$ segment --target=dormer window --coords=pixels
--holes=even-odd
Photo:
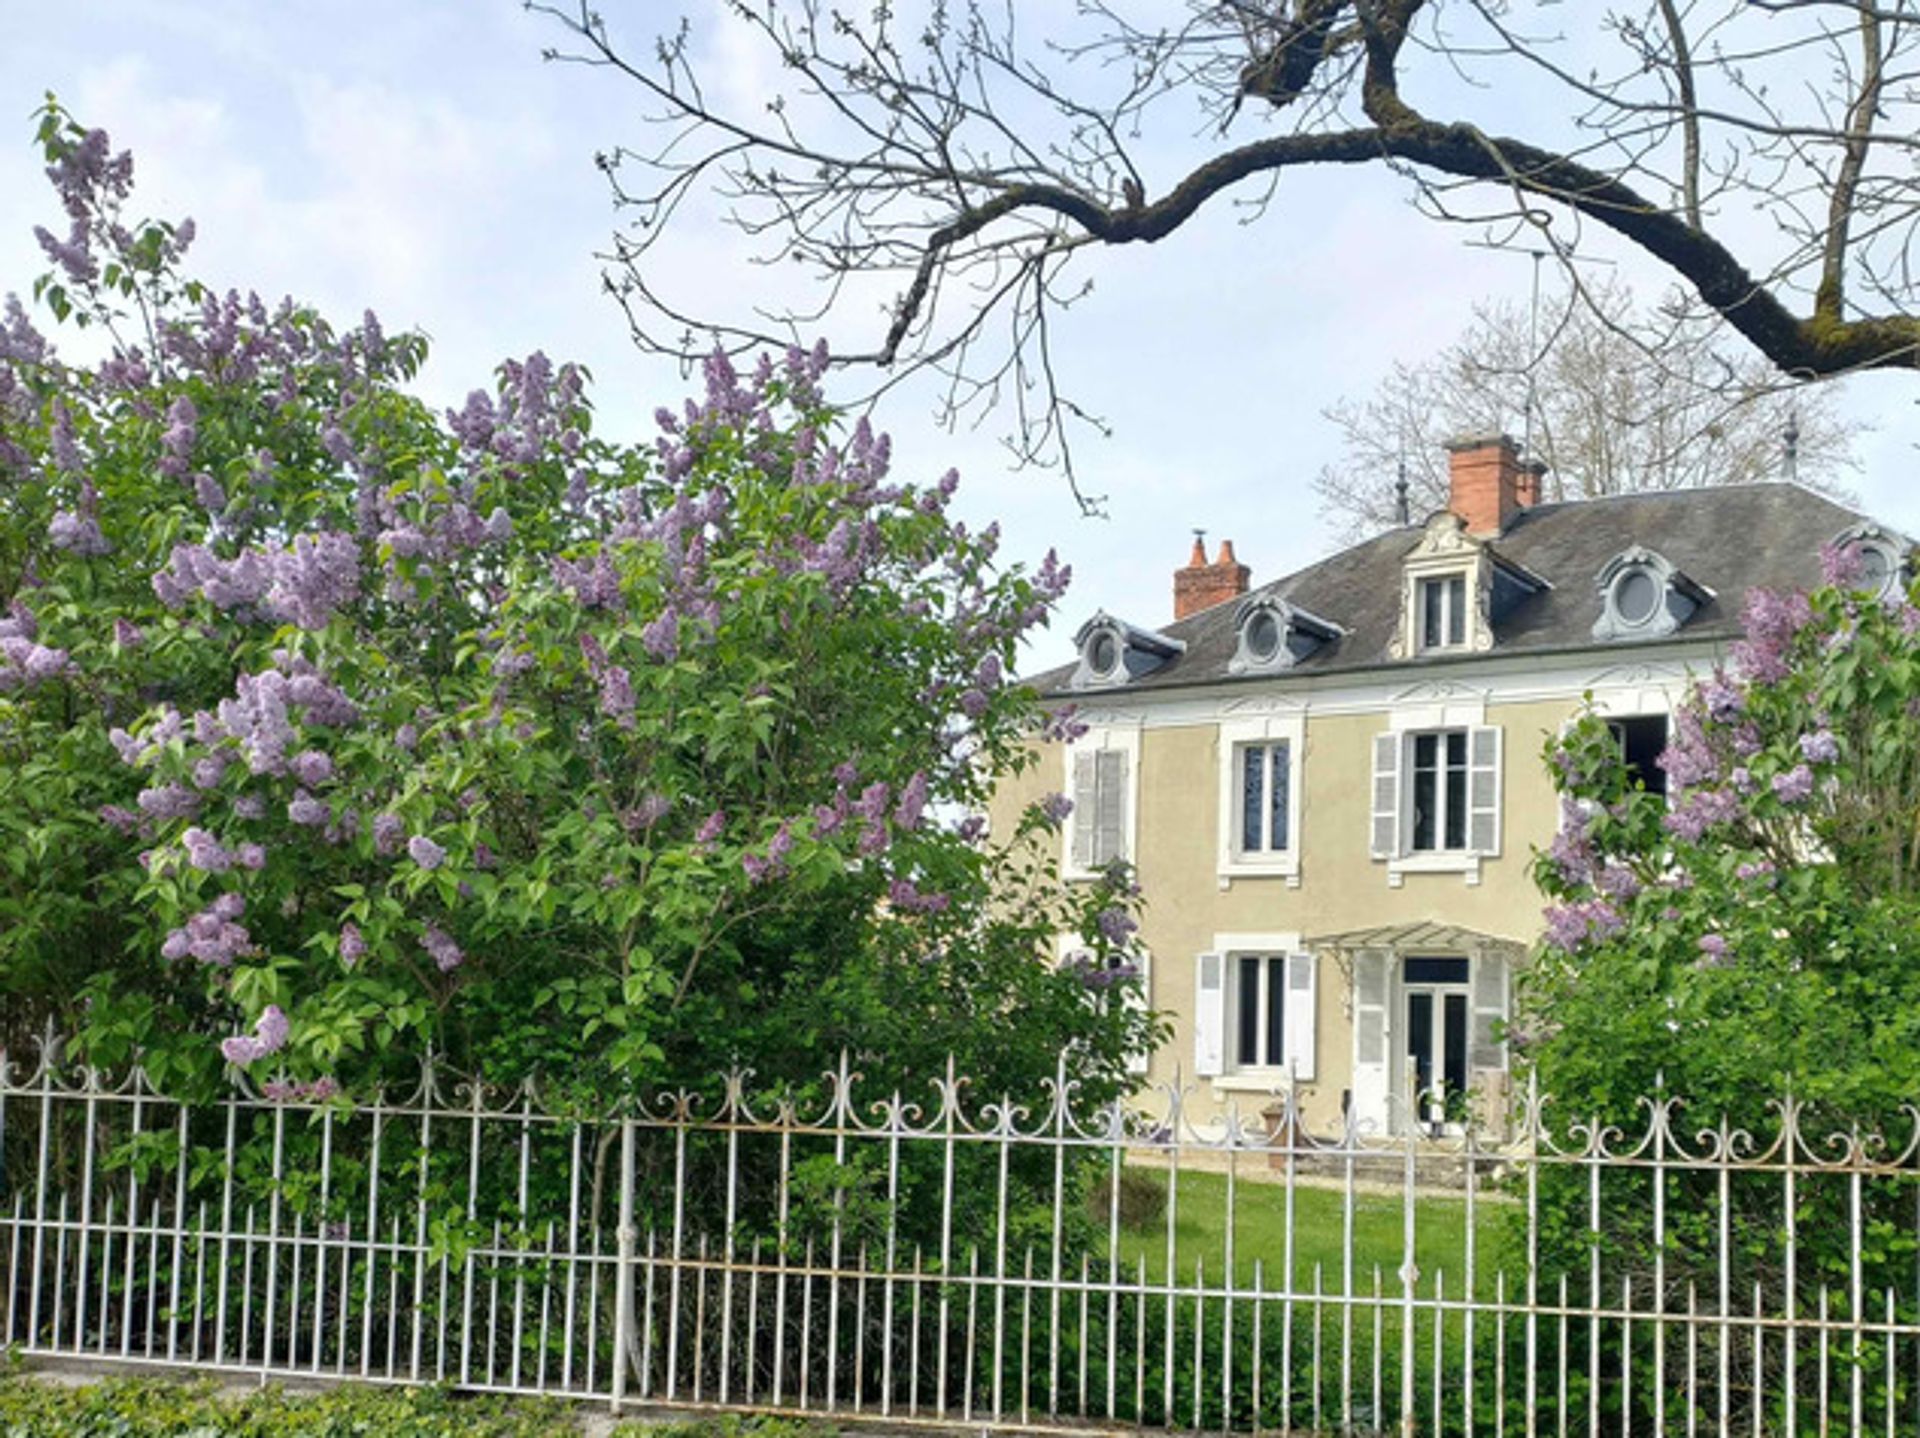
[[[1442,510],[1428,519],[1419,542],[1402,559],[1400,621],[1387,649],[1390,659],[1448,657],[1485,652],[1495,647],[1495,626],[1511,609],[1551,586],[1543,579],[1497,553],[1488,541],[1469,534],[1459,515]]]
[[[1243,602],[1235,614],[1237,640],[1236,651],[1228,666],[1229,673],[1242,674],[1283,671],[1291,668],[1321,645],[1342,635],[1340,627],[1271,595],[1260,595]]]
[[[1858,571],[1851,583],[1852,589],[1881,600],[1907,584],[1911,577],[1906,542],[1870,523],[1861,523],[1841,532],[1832,542],[1832,548],[1852,560]]]
[[[1420,579],[1418,586],[1420,647],[1423,652],[1462,647],[1466,644],[1468,620],[1467,578],[1464,573]]]
[[[1074,639],[1081,659],[1070,685],[1076,689],[1094,689],[1122,685],[1159,667],[1186,649],[1183,641],[1171,639],[1101,612],[1083,626]]]
[[[1700,605],[1712,598],[1711,592],[1698,585],[1656,552],[1637,546],[1616,555],[1602,570],[1596,582],[1603,608],[1591,631],[1597,640],[1614,641],[1660,638],[1676,632]]]

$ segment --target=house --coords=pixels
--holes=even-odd
[[[1541,472],[1504,435],[1450,446],[1450,506],[1422,523],[1395,528],[1257,588],[1228,543],[1210,561],[1200,541],[1174,579],[1174,620],[1157,628],[1097,613],[1075,635],[1076,660],[1032,679],[1051,708],[1074,705],[1085,732],[1008,785],[995,804],[1002,813],[1058,789],[1074,801],[1061,838],[1069,883],[1118,858],[1134,863],[1147,900],[1141,931],[1149,1004],[1174,1017],[1175,1037],[1149,1061],[1148,1081],[1192,1083],[1197,1114],[1257,1110],[1275,1090],[1294,1083],[1310,1128],[1335,1132],[1348,1110],[1366,1132],[1391,1133],[1456,1116],[1458,1099],[1415,1113],[1410,1091],[1477,1094],[1502,1113],[1510,1060],[1502,1035],[1516,980],[1542,928],[1530,863],[1556,831],[1559,810],[1542,751],[1587,697],[1618,729],[1625,764],[1657,791],[1669,711],[1738,636],[1746,590],[1816,585],[1824,545],[1855,545],[1875,582],[1891,586],[1907,566],[1908,543],[1828,499],[1786,482],[1542,503]]]

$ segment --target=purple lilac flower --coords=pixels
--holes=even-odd
[[[1608,902],[1599,898],[1571,904],[1550,906],[1545,913],[1547,928],[1546,943],[1569,953],[1575,952],[1588,942],[1601,942],[1625,930],[1625,920]]]
[[[614,719],[624,728],[634,728],[635,722],[634,713],[636,702],[628,669],[617,665],[608,665],[599,677],[599,707],[604,714]]]
[[[417,745],[419,736],[417,727],[410,721],[399,726],[395,733],[395,746],[406,752],[412,752]]]
[[[123,618],[116,618],[114,622],[114,644],[123,650],[130,650],[140,647],[144,642],[144,635],[138,627]]]
[[[959,696],[958,705],[967,718],[977,721],[987,712],[989,701],[987,695],[978,689],[969,688]]]
[[[100,819],[123,835],[130,835],[137,829],[140,822],[140,815],[121,806],[109,804],[101,807],[98,812]]]
[[[302,783],[311,787],[320,787],[333,777],[334,767],[331,759],[326,754],[316,750],[306,750],[295,756],[290,766],[296,778]]]
[[[425,835],[415,835],[407,841],[407,851],[411,859],[422,869],[431,871],[438,868],[445,858],[445,850]]]
[[[428,924],[419,941],[420,945],[433,959],[440,972],[449,974],[463,963],[465,956],[455,941],[437,926]]]
[[[663,662],[669,662],[676,658],[679,650],[679,616],[673,607],[669,606],[652,621],[642,629],[640,637],[643,646],[654,659]]]
[[[1785,678],[1790,670],[1787,653],[1792,640],[1811,620],[1811,608],[1805,593],[1782,594],[1756,587],[1748,592],[1743,616],[1746,637],[1734,647],[1735,661],[1746,676],[1758,682],[1773,683]]]
[[[1101,910],[1096,917],[1097,929],[1109,943],[1117,946],[1125,944],[1138,929],[1138,924],[1124,909],[1110,906]]]
[[[902,789],[894,813],[895,822],[904,830],[911,832],[920,826],[929,795],[929,783],[924,771],[916,771]]]
[[[1044,796],[1039,802],[1041,812],[1049,822],[1056,824],[1062,823],[1073,811],[1073,801],[1062,793],[1054,792]]]
[[[773,870],[773,865],[761,856],[749,852],[741,854],[741,865],[750,882],[757,884],[764,882],[769,878]]]
[[[650,829],[671,810],[672,801],[664,795],[657,793],[649,793],[635,806],[623,816],[624,824],[633,832],[640,832]]]
[[[1710,932],[1702,936],[1697,943],[1702,956],[1701,967],[1722,967],[1728,963],[1730,954],[1728,942],[1724,935]]]
[[[963,819],[957,829],[957,836],[965,843],[975,843],[985,836],[987,829],[987,821],[984,815],[972,814]]]
[[[1776,798],[1787,804],[1796,804],[1804,801],[1811,795],[1814,785],[1812,770],[1805,764],[1800,764],[1787,773],[1774,776],[1771,782],[1771,788]]]
[[[1803,758],[1812,763],[1833,763],[1839,758],[1840,752],[1837,739],[1830,730],[1822,728],[1811,734],[1802,735],[1799,740],[1799,748]]]
[[[865,789],[853,806],[854,812],[864,819],[876,823],[882,820],[887,813],[890,790],[885,781],[876,781]]]
[[[85,557],[96,557],[111,553],[112,546],[103,533],[95,515],[85,511],[60,511],[54,515],[48,526],[48,540],[53,547]]]
[[[190,865],[204,872],[222,873],[232,866],[236,856],[219,843],[215,836],[197,826],[191,826],[183,833],[182,839]]]
[[[1715,678],[1701,687],[1700,695],[1712,720],[1719,723],[1729,722],[1743,711],[1746,698],[1741,690],[1722,675],[1716,674]]]
[[[383,813],[375,818],[372,825],[372,833],[375,853],[383,857],[390,856],[399,851],[405,837],[405,825],[400,817],[391,813]]]
[[[1595,886],[1608,898],[1619,901],[1630,900],[1640,892],[1642,886],[1638,877],[1629,867],[1610,860],[1595,876]]]
[[[243,1067],[279,1051],[285,1044],[290,1031],[290,1026],[285,1014],[277,1005],[269,1005],[261,1014],[252,1034],[230,1037],[221,1044],[221,1052],[228,1061],[239,1067]]]
[[[223,894],[207,909],[189,918],[184,926],[169,933],[161,951],[163,957],[172,960],[192,957],[206,964],[223,967],[251,949],[250,934],[237,921],[244,911],[244,901],[236,894]]]
[[[300,535],[282,551],[272,556],[272,584],[266,595],[266,607],[273,615],[311,631],[324,629],[335,613],[357,599],[361,581],[359,546],[348,534],[328,531],[315,535]]]
[[[1736,877],[1744,882],[1758,879],[1766,879],[1771,881],[1776,873],[1776,866],[1769,860],[1744,861],[1736,867]]]
[[[704,820],[695,833],[696,842],[704,844],[713,842],[719,838],[724,830],[726,822],[724,812],[716,809]]]
[[[266,807],[264,799],[257,795],[245,794],[235,798],[232,807],[234,815],[238,818],[249,820],[258,820],[265,817]]]
[[[142,790],[137,798],[139,809],[151,818],[163,821],[189,817],[197,813],[201,806],[201,797],[181,784],[171,783]]]
[[[341,928],[338,940],[338,955],[343,964],[349,968],[354,966],[366,953],[366,945],[363,935],[356,925],[348,921]]]
[[[322,827],[331,821],[330,807],[323,801],[315,798],[303,789],[299,789],[287,807],[288,818],[294,824],[309,827]]]
[[[1689,842],[1697,842],[1709,827],[1734,821],[1743,812],[1739,797],[1730,790],[1697,790],[1689,793],[1662,818],[1663,828]]]
[[[867,821],[863,825],[856,847],[859,854],[868,857],[876,855],[888,848],[888,832],[884,823],[877,821]]]
[[[266,849],[258,842],[245,842],[235,852],[235,861],[242,867],[252,871],[258,871],[264,867],[266,860]]]

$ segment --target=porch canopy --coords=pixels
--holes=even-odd
[[[1497,952],[1509,957],[1523,957],[1531,947],[1531,943],[1468,929],[1457,925],[1428,921],[1413,921],[1309,938],[1305,944],[1310,950],[1329,949],[1348,951],[1375,949],[1404,952],[1425,950],[1462,953]]]

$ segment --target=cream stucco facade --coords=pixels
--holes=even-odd
[[[1074,795],[1076,754],[1102,749],[1123,753],[1124,791],[1114,832],[1143,889],[1148,1002],[1172,1020],[1173,1036],[1150,1060],[1148,1085],[1182,1087],[1188,1112],[1203,1123],[1235,1108],[1250,1122],[1276,1091],[1294,1085],[1311,1130],[1336,1132],[1348,1111],[1368,1132],[1393,1133],[1408,1122],[1412,1071],[1430,1079],[1464,1072],[1470,1097],[1498,1099],[1508,1062],[1498,1025],[1542,925],[1530,864],[1555,831],[1558,808],[1542,748],[1587,699],[1610,716],[1665,715],[1682,696],[1689,678],[1719,657],[1713,647],[1666,644],[1642,651],[1619,648],[1520,658],[1485,653],[1401,662],[1328,676],[1282,675],[1201,686],[1087,695],[1076,708],[1087,733],[1070,745],[1054,745],[995,800],[996,825],[1052,790]],[[1378,773],[1418,735],[1489,732],[1483,748],[1495,755],[1491,833],[1476,823],[1474,852],[1410,852],[1380,845],[1376,821],[1406,800],[1404,787],[1383,802]],[[1291,763],[1289,842],[1284,853],[1246,855],[1235,842],[1239,747],[1284,743]],[[1288,983],[1285,1022],[1263,1033],[1274,987]],[[1073,871],[1074,817],[1068,818],[1062,857]]]

